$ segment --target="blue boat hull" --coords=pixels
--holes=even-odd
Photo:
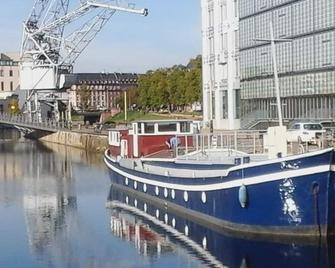
[[[334,155],[333,150],[327,150],[319,153],[298,156],[255,165],[243,165],[233,168],[224,176],[196,178],[184,178],[156,175],[127,168],[121,166],[106,155],[105,161],[110,170],[111,179],[113,183],[122,185],[130,190],[150,196],[169,206],[185,209],[185,213],[189,213],[206,219],[232,231],[271,235],[326,236],[334,233],[335,221],[335,175],[333,171]],[[189,165],[189,169],[196,170],[198,165]],[[185,163],[181,168],[185,169]]]

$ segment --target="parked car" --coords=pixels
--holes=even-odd
[[[295,123],[292,128],[287,131],[287,141],[290,142],[309,143],[316,144],[319,139],[326,133],[326,130],[324,130],[321,124],[317,123],[309,122],[305,122],[307,123]]]
[[[335,129],[335,122],[330,120],[328,121],[321,121],[320,123],[324,130],[325,129]]]
[[[335,122],[331,120],[327,120],[325,121],[321,121],[320,123],[322,126],[325,131],[326,129],[326,136],[328,140],[334,140],[335,138]]]

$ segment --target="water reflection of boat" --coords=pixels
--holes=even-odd
[[[134,216],[121,210],[113,210],[111,218],[111,230],[114,235],[120,238],[128,241],[132,243],[137,249],[141,255],[155,257],[159,256],[161,254],[170,253],[174,251],[173,246],[170,242],[149,228],[148,224],[145,223]]]
[[[245,239],[241,237],[235,237],[227,235],[223,230],[216,229],[215,226],[204,225],[200,222],[194,222],[181,213],[174,211],[173,212],[166,207],[160,206],[153,200],[147,199],[135,193],[131,193],[125,188],[119,185],[113,184],[110,191],[108,207],[112,208],[112,222],[111,226],[114,233],[120,233],[122,225],[115,228],[115,221],[119,224],[131,220],[135,227],[137,223],[145,227],[146,233],[149,230],[157,236],[168,238],[171,243],[181,246],[208,265],[216,267],[329,267],[334,267],[335,263],[335,256],[331,253],[335,246],[332,240],[327,243],[313,243],[309,240],[262,241],[254,239]],[[145,240],[142,236],[137,236],[136,244],[143,244]],[[122,235],[126,235],[123,231]]]

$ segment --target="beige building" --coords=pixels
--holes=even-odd
[[[0,53],[0,99],[4,99],[12,95],[15,90],[19,88],[19,53]]]
[[[121,93],[130,89],[137,87],[138,75],[133,73],[80,73],[68,75],[65,79],[64,88],[68,89],[70,102],[73,109],[79,111],[111,111],[115,108],[117,108],[117,101]]]

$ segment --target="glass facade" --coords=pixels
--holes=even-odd
[[[283,100],[283,116],[287,119],[310,118],[325,118],[334,117],[335,75],[335,0],[240,0],[239,7],[240,50],[241,106],[242,117],[268,118],[276,118],[275,93],[273,79],[273,70],[270,45],[262,41],[255,41],[255,39],[269,39],[270,35],[269,26],[271,19],[273,23],[275,39],[289,38],[292,42],[281,42],[276,44],[276,50],[281,96]]]

